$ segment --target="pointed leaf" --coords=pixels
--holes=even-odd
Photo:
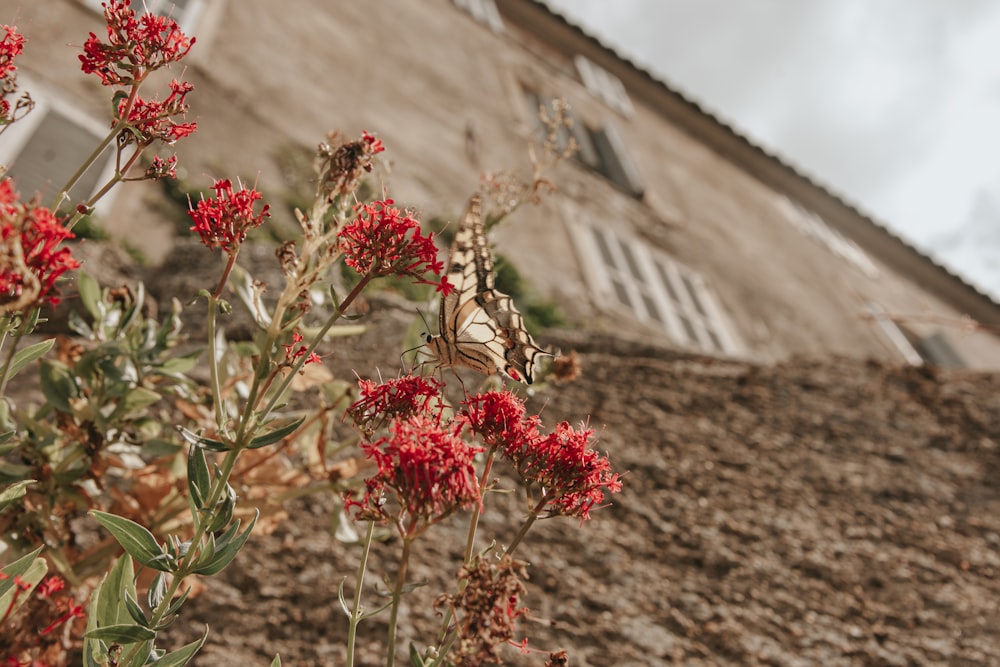
[[[95,621],[94,628],[101,626],[112,626],[127,622],[129,616],[126,608],[125,595],[136,596],[134,584],[134,573],[131,557],[121,556],[107,574],[94,595],[89,618]]]
[[[132,596],[126,590],[124,598],[125,605],[131,619],[137,624],[143,627],[149,627],[149,621],[144,612]]]
[[[181,426],[177,426],[178,433],[189,443],[196,446],[205,448],[210,451],[221,452],[230,451],[231,446],[221,441],[208,438],[199,435]]]
[[[224,544],[222,540],[217,543],[218,550],[212,562],[205,566],[194,571],[196,574],[213,575],[218,573],[232,562],[249,537],[256,522],[259,516],[259,511],[255,511],[255,514],[246,530],[235,538]],[[233,526],[238,528],[238,522]]]
[[[203,447],[194,446],[189,448],[187,467],[188,482],[189,492],[196,509],[204,509],[204,502],[210,493],[211,479]]]
[[[47,563],[37,555],[43,550],[41,547],[9,564],[1,570],[7,577],[0,580],[0,608],[9,614],[30,598],[30,592],[40,582],[47,572]],[[15,577],[29,585],[29,589],[18,594],[15,589]]]
[[[77,387],[70,369],[61,363],[48,360],[42,362],[39,377],[42,391],[46,399],[52,406],[61,411],[70,415],[73,411],[68,399],[77,396]]]
[[[10,364],[9,377],[12,377],[25,366],[35,360],[45,355],[54,345],[56,339],[50,339],[29,346],[18,351],[14,356]]]
[[[36,482],[36,480],[23,480],[6,487],[0,494],[0,511],[21,498],[26,494],[26,487]]]
[[[190,660],[200,649],[206,641],[209,629],[206,625],[205,631],[201,638],[173,652],[163,656],[154,663],[155,667],[182,667],[187,664]]]
[[[280,656],[279,654],[276,654],[270,666],[271,667],[281,667],[281,663]]]
[[[158,369],[161,374],[185,374],[197,365],[198,360],[205,350],[200,348],[192,352],[182,356],[174,357],[164,362]]]
[[[120,401],[115,411],[116,415],[124,417],[135,416],[143,410],[159,401],[161,397],[159,393],[149,389],[141,387],[136,387],[128,390],[122,401]]]
[[[302,417],[274,430],[262,435],[253,438],[249,444],[247,449],[254,449],[263,447],[272,444],[281,440],[296,430],[303,422],[306,417]]]
[[[138,562],[143,565],[159,571],[170,572],[175,570],[173,560],[169,558],[150,531],[139,524],[126,518],[92,509],[89,513],[115,537],[124,550]]]
[[[101,288],[96,278],[90,274],[82,271],[77,273],[77,287],[81,302],[94,319],[100,318],[100,308],[98,304],[101,299]]]
[[[122,644],[128,644],[155,639],[156,633],[147,628],[136,625],[121,624],[112,626],[100,627],[85,633],[85,638],[95,639]]]

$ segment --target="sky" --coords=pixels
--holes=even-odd
[[[1000,3],[993,0],[758,0],[545,0],[547,4],[718,116],[753,141],[792,164],[996,298],[1000,297]]]

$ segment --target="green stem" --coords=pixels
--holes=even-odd
[[[395,659],[396,632],[398,623],[398,612],[405,583],[412,538],[408,536],[403,540],[403,549],[400,559],[399,568],[392,596],[391,609],[389,623],[387,645],[386,667],[393,667]]]
[[[358,625],[362,618],[361,598],[368,560],[374,533],[375,521],[369,521],[367,533],[364,542],[362,555],[356,579],[356,587],[353,604],[350,615],[347,645],[347,658],[346,667],[353,667],[354,663],[355,643]]]
[[[542,510],[550,498],[544,496],[532,509],[528,517],[514,538],[504,551],[504,555],[510,555],[524,538],[528,531],[540,515]]]
[[[26,332],[24,324],[25,318],[22,318],[22,324],[17,327],[13,340],[3,362],[2,370],[0,370],[0,396],[5,395],[5,391],[10,377],[10,370],[13,358],[18,348],[19,344]],[[6,343],[7,331],[5,328],[4,335],[4,341]]]
[[[491,448],[487,456],[483,471],[480,480],[479,490],[480,496],[480,503],[474,506],[471,516],[464,558],[464,562],[467,564],[471,563],[479,520],[481,516],[483,502],[482,501],[491,470],[494,459],[495,461],[496,450]]]

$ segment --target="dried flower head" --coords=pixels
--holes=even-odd
[[[318,146],[315,169],[318,175],[318,194],[328,202],[356,191],[362,174],[372,171],[374,156],[385,150],[381,140],[366,132],[362,133],[361,139],[351,142],[339,143],[339,134],[334,132],[329,135],[327,141]]]
[[[185,36],[173,19],[147,12],[137,17],[128,0],[110,0],[103,3],[108,41],[104,42],[91,32],[79,57],[84,72],[97,74],[103,85],[112,86],[131,85],[142,81],[152,72],[179,61],[188,54],[196,39]]]
[[[233,253],[245,239],[249,231],[260,226],[269,215],[269,205],[265,204],[259,213],[254,213],[254,203],[262,199],[262,195],[254,189],[246,189],[240,182],[240,190],[234,190],[230,179],[217,180],[212,186],[216,193],[216,197],[212,199],[203,199],[187,213],[195,223],[190,229],[199,233],[204,244],[209,248],[220,248],[228,254]]]
[[[577,379],[582,371],[582,365],[576,352],[574,351],[564,355],[560,355],[553,359],[550,374],[551,378],[559,382],[571,382]]]
[[[435,608],[447,602],[453,611],[456,621],[457,639],[449,656],[457,666],[468,667],[485,664],[501,664],[500,650],[504,645],[513,644],[524,648],[525,642],[513,643],[514,627],[517,619],[527,614],[528,608],[519,605],[526,590],[521,580],[527,579],[526,564],[506,556],[498,562],[490,562],[486,556],[479,555],[459,573],[460,591],[457,595],[440,597],[435,603]]]

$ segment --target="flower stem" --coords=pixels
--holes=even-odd
[[[12,341],[3,362],[2,370],[0,370],[0,396],[5,395],[5,391],[10,377],[10,368],[20,342],[25,334],[24,318],[22,318],[22,324],[17,328]],[[4,335],[4,341],[6,343],[7,331],[5,328]]]
[[[387,645],[386,667],[393,667],[395,659],[395,649],[399,607],[406,579],[406,575],[412,542],[412,538],[408,536],[403,539],[403,549],[400,559],[399,568],[392,596],[391,609],[389,623]]]
[[[355,643],[358,625],[362,618],[361,598],[364,580],[367,568],[367,564],[374,533],[375,521],[369,521],[367,533],[364,541],[362,555],[357,574],[355,595],[350,615],[347,645],[347,658],[346,667],[353,667],[354,663]]]
[[[542,499],[534,506],[530,512],[528,517],[522,525],[520,529],[511,542],[506,548],[503,555],[507,556],[511,554],[523,539],[533,524],[539,517],[543,508],[550,498],[543,495]]]

